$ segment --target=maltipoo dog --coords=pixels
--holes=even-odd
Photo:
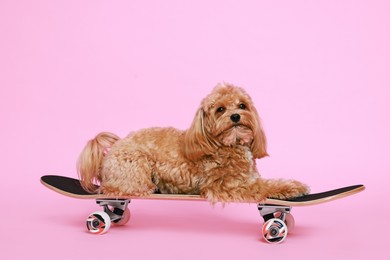
[[[112,133],[102,132],[87,143],[78,160],[78,168],[80,179],[85,190],[92,192],[99,192],[113,197],[134,196],[146,196],[156,192],[174,194],[198,194],[213,203],[220,202],[261,202],[268,198],[276,198],[283,199],[301,196],[308,193],[308,187],[300,182],[294,180],[272,179],[265,179],[261,178],[256,167],[256,158],[267,156],[265,135],[258,114],[250,97],[243,89],[229,84],[220,84],[203,100],[189,129],[184,131],[173,128],[149,128],[130,133],[124,140]],[[100,183],[99,189],[93,184]]]

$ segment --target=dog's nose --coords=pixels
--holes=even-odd
[[[238,123],[240,120],[240,115],[238,114],[232,114],[230,118],[231,118],[231,119],[234,123]]]

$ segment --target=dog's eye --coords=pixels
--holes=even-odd
[[[224,107],[220,107],[218,108],[217,108],[216,112],[220,113],[225,111],[225,108]]]
[[[242,103],[239,105],[239,108],[244,110],[245,108],[246,110],[246,105]]]

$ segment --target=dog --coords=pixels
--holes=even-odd
[[[266,137],[257,112],[251,98],[244,89],[230,84],[225,83],[217,85],[209,95],[204,98],[189,129],[184,131],[173,128],[149,128],[130,133],[127,137],[120,139],[117,135],[106,132],[101,133],[87,143],[80,155],[77,165],[80,180],[84,189],[90,192],[96,192],[115,197],[134,196],[146,196],[156,192],[167,194],[192,194],[199,195],[214,204],[218,202],[224,203],[231,202],[261,202],[268,198],[285,199],[298,197],[307,194],[309,190],[308,186],[296,180],[272,179],[265,179],[261,178],[256,166],[256,159],[268,156]],[[100,187],[96,186],[99,182]]]

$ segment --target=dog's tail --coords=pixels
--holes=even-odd
[[[103,132],[98,134],[95,138],[89,141],[88,142],[82,151],[77,162],[77,167],[78,173],[82,187],[87,191],[92,193],[97,191],[96,183],[101,181],[101,167],[104,157],[110,149],[114,143],[121,139],[117,135],[107,132]]]

